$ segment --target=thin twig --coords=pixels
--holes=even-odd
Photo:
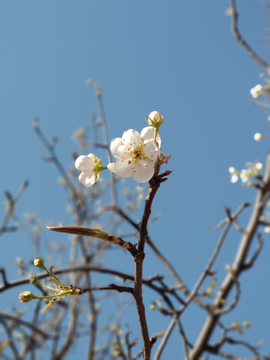
[[[6,319],[22,325],[26,327],[27,327],[33,331],[34,331],[39,334],[45,338],[49,338],[54,339],[55,337],[55,336],[45,332],[39,328],[30,323],[23,320],[18,317],[9,315],[4,313],[0,313],[0,319]]]
[[[270,68],[269,64],[256,53],[244,39],[241,35],[238,28],[238,18],[239,16],[237,10],[236,4],[236,0],[231,0],[231,5],[232,13],[231,11],[232,21],[232,31],[234,35],[237,40],[244,48],[252,58],[256,60],[269,74],[270,72]]]
[[[217,309],[214,311],[215,315],[217,315],[219,316],[229,312],[236,306],[239,300],[240,294],[240,284],[237,278],[234,279],[235,285],[235,296],[231,304],[226,307],[221,309]]]

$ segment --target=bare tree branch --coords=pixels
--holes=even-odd
[[[256,60],[269,74],[270,72],[270,65],[256,53],[244,39],[241,35],[238,28],[238,17],[239,17],[236,6],[236,0],[231,0],[231,4],[232,14],[231,12],[232,20],[232,31],[234,35],[237,40],[244,48],[252,58]]]
[[[254,236],[257,229],[260,224],[260,219],[266,203],[269,197],[270,185],[270,154],[267,157],[265,174],[263,180],[263,184],[262,188],[257,190],[257,196],[251,217],[248,225],[240,243],[232,268],[234,275],[229,273],[224,280],[220,288],[220,290],[214,302],[213,306],[217,308],[221,307],[222,299],[226,299],[234,283],[234,277],[238,277],[245,267],[245,263],[248,251],[251,245]],[[207,318],[205,323],[193,348],[190,354],[190,360],[196,360],[199,358],[206,348],[211,335],[220,317],[214,313],[210,313]]]

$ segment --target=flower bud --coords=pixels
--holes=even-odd
[[[22,292],[19,296],[20,302],[28,302],[35,298],[35,296],[29,291],[26,291]]]
[[[39,257],[36,257],[34,260],[34,265],[38,267],[43,268],[44,266],[44,262],[43,258]]]
[[[153,126],[159,128],[163,122],[163,117],[158,111],[154,111],[150,113],[148,117],[147,115],[148,120],[147,121],[150,126]]]
[[[242,326],[247,329],[251,328],[251,323],[248,321],[244,321],[246,322],[243,322]]]
[[[40,283],[37,276],[32,276],[30,279],[30,283],[33,284],[40,284]]]
[[[262,163],[259,162],[255,164],[256,169],[260,171],[264,169],[264,167]]]

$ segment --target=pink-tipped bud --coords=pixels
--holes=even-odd
[[[44,266],[44,262],[43,258],[39,257],[36,257],[34,260],[34,265],[38,267],[43,268]]]
[[[20,302],[28,302],[35,298],[35,296],[29,291],[26,291],[22,292],[19,296]]]
[[[147,118],[149,119],[147,121],[150,126],[153,126],[159,128],[163,122],[163,117],[158,111],[155,111],[151,112]]]

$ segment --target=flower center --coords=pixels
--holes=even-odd
[[[128,149],[130,151],[130,155],[133,161],[134,160],[137,164],[140,160],[144,159],[148,158],[147,157],[144,152],[143,149],[143,141],[139,146],[135,147],[132,147]]]

